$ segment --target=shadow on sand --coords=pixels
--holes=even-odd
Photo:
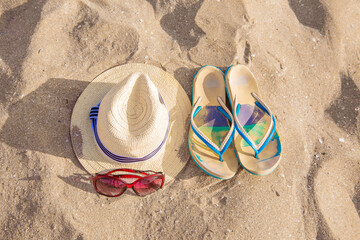
[[[325,34],[325,30],[326,20],[327,14],[328,14],[326,9],[321,2],[322,1],[316,0],[288,0],[289,4],[291,8],[295,14],[299,22],[305,26],[310,27],[317,30],[323,35]]]
[[[8,107],[8,117],[0,132],[0,141],[5,143],[20,150],[30,150],[37,151],[60,157],[69,158],[73,161],[76,166],[82,169],[72,149],[70,138],[70,120],[73,107],[78,97],[88,84],[88,82],[82,81],[63,79],[50,79],[37,89]]]

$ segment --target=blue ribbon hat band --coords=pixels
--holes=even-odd
[[[107,157],[120,163],[132,163],[145,161],[150,159],[157,154],[164,145],[166,141],[169,132],[170,122],[168,122],[167,129],[164,137],[162,141],[158,147],[148,154],[144,156],[139,158],[135,158],[117,155],[113,153],[106,148],[101,141],[97,131],[97,121],[99,109],[101,102],[99,104],[91,108],[91,110],[89,116],[90,121],[91,119],[91,124],[94,137],[97,144],[101,150]],[[165,105],[165,104],[160,94],[159,96],[163,104]]]

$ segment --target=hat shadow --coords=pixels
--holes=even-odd
[[[85,81],[73,80],[58,78],[51,78],[35,90],[8,107],[8,117],[0,132],[0,141],[20,150],[29,150],[36,151],[60,157],[71,159],[75,166],[83,169],[76,157],[72,149],[70,135],[70,121],[73,108],[79,96],[89,83]]]

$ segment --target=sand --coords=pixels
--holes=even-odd
[[[105,0],[0,0],[0,239],[294,239],[359,239],[360,233],[360,39],[360,2],[355,0],[290,0],[286,1],[222,0],[181,1],[139,0],[127,1]],[[245,64],[255,73],[263,98],[271,107],[276,116],[283,147],[282,163],[272,174],[264,177],[253,176],[241,169],[233,179],[226,181],[217,180],[205,174],[190,160],[174,182],[155,194],[140,198],[130,192],[119,198],[107,198],[96,194],[88,179],[88,175],[78,162],[72,148],[69,133],[71,112],[77,98],[90,81],[101,72],[113,66],[130,62],[146,63],[161,67],[177,79],[190,97],[193,73],[202,65],[209,64],[224,68],[232,64]]]

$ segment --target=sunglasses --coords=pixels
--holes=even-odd
[[[146,171],[142,171],[130,169],[117,169],[109,172],[105,174],[97,174],[92,178],[95,189],[99,194],[104,195],[108,197],[117,197],[121,195],[125,192],[127,188],[132,188],[135,193],[139,196],[144,196],[152,193],[163,187],[165,177],[162,172]],[[134,182],[128,183],[122,180],[122,179],[131,178],[137,178]],[[115,174],[118,172],[126,172],[122,173]]]

